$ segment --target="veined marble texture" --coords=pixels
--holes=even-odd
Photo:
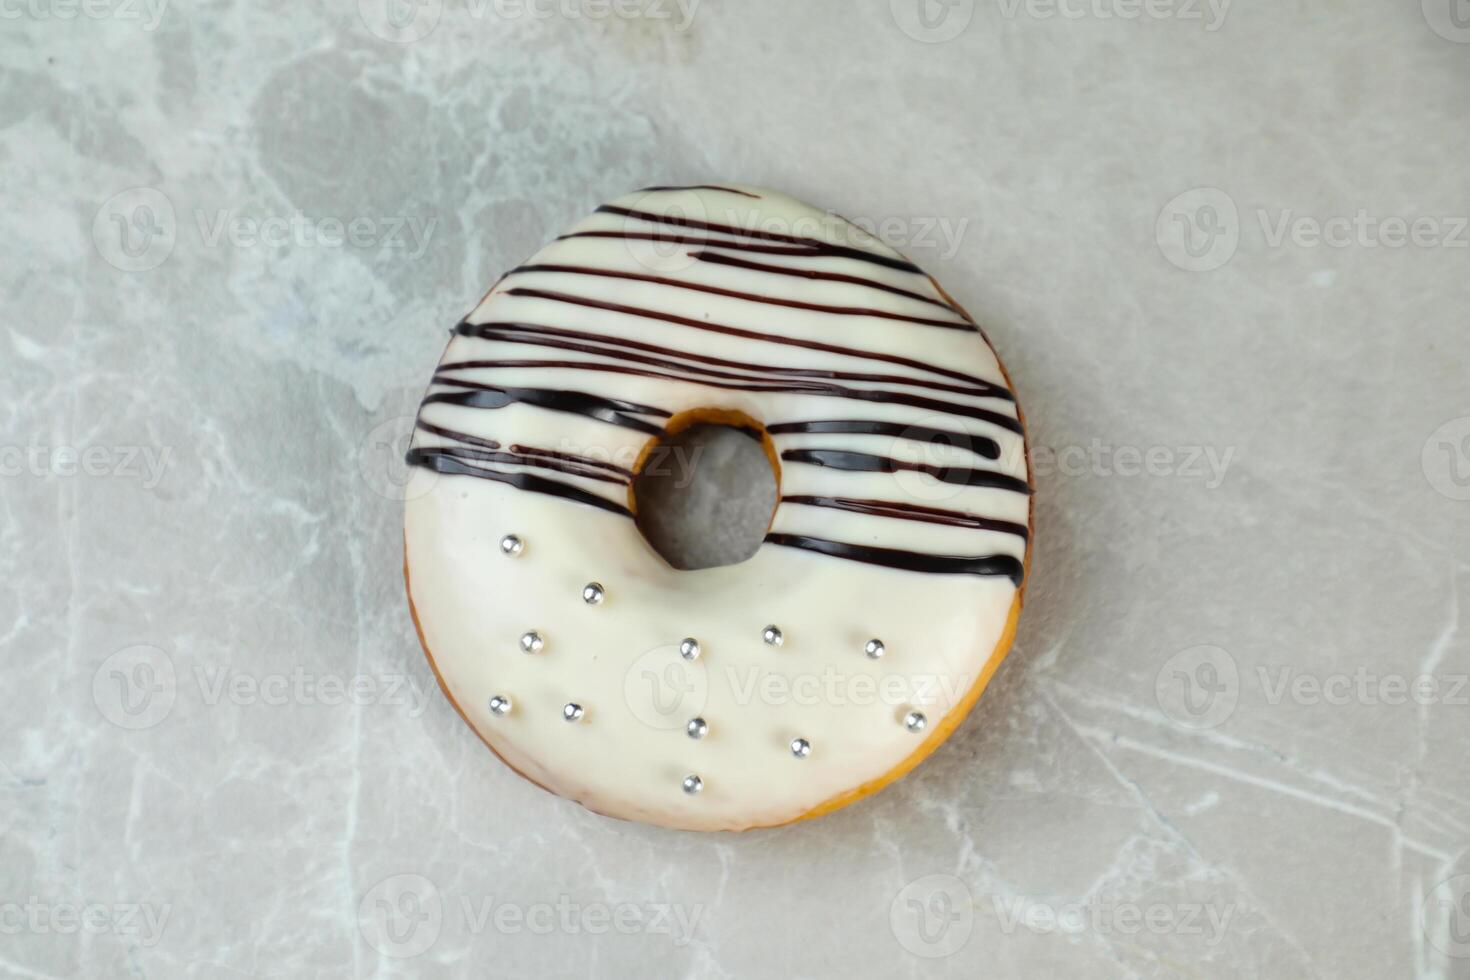
[[[8,977],[1324,977],[1470,978],[1470,481],[1470,129],[1470,19],[1458,0],[1313,4],[1202,0],[362,0],[358,4],[15,0],[0,5],[0,694],[0,975]],[[1010,371],[1030,424],[1038,531],[1018,643],[969,720],[925,765],[881,794],[816,822],[740,835],[676,833],[604,819],[538,789],[493,759],[439,693],[407,616],[401,577],[405,445],[412,415],[451,328],[497,278],[600,202],[644,185],[726,181],[775,187],[849,217],[923,265],[984,325]]]

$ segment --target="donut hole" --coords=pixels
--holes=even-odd
[[[770,526],[778,499],[779,476],[769,438],[758,423],[739,420],[734,424],[701,421],[703,414],[688,413],[689,417],[672,419],[667,431],[644,448],[632,487],[632,503],[638,528],[653,549],[677,570],[693,570],[737,564],[755,555]]]

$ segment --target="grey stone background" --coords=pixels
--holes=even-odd
[[[1461,626],[1470,556],[1470,364],[1465,95],[1470,69],[1470,12],[1460,0],[1206,3],[1193,0],[718,0],[600,5],[594,0],[363,0],[362,4],[12,0],[0,5],[0,695],[0,975],[20,977],[794,977],[1470,977],[1470,636]],[[398,451],[447,329],[498,276],[599,201],[637,186],[712,178],[773,185],[868,224],[931,270],[984,323],[1014,374],[1036,451],[1038,545],[1018,644],[974,715],[925,767],[873,799],[815,823],[739,836],[682,835],[607,821],[541,792],[493,761],[432,685],[402,600]]]

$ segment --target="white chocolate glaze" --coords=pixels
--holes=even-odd
[[[983,335],[922,271],[842,219],[772,191],[730,185],[644,190],[606,205],[501,280],[456,330],[420,411],[406,513],[406,551],[411,596],[427,650],[453,700],[485,741],[514,768],[549,789],[605,814],[690,830],[739,829],[785,823],[894,771],[925,742],[904,720],[920,710],[932,729],[961,703],[998,651],[1023,573],[1031,502],[1022,426],[998,359]],[[738,566],[677,571],[651,548],[630,518],[629,481],[640,450],[680,413],[711,409],[740,414],[764,425],[780,458],[780,496],[765,545]],[[525,653],[521,638],[534,631],[543,641]],[[695,658],[679,654],[685,638],[698,641]],[[582,708],[574,725],[562,713],[572,703]]]

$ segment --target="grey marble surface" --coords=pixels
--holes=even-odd
[[[833,977],[1470,977],[1470,628],[1470,460],[1469,18],[1459,0],[1298,2],[1174,0],[661,0],[447,0],[278,3],[15,0],[0,5],[0,653],[0,974],[9,977]],[[538,790],[492,760],[435,688],[404,609],[396,450],[449,327],[502,272],[600,200],[641,185],[718,178],[775,186],[866,223],[928,268],[986,325],[1021,391],[1036,448],[1038,544],[1019,642],[974,715],[920,771],[872,799],[811,824],[738,836],[684,835],[608,821]]]

